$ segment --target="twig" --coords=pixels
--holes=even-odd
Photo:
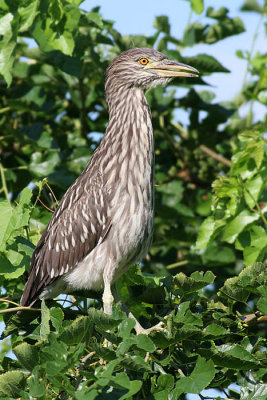
[[[25,311],[40,311],[42,310],[38,308],[34,308],[25,306],[20,306],[18,307],[14,307],[2,310],[0,310],[0,314],[8,313],[12,312]]]
[[[218,154],[206,146],[204,145],[200,145],[199,147],[201,151],[208,155],[214,159],[222,163],[230,168],[231,166],[231,161],[224,157]]]
[[[185,265],[186,265],[190,262],[187,260],[184,260],[180,261],[169,265],[165,268],[169,270],[172,269]]]
[[[41,200],[39,196],[38,195],[37,199],[46,209],[52,213],[54,213],[54,211],[45,205]]]
[[[179,131],[179,135],[184,139],[188,139],[188,133],[183,127],[180,123],[173,121],[171,121],[171,125],[172,125]]]
[[[49,189],[57,205],[58,205],[58,201],[53,191],[49,185],[47,181],[45,183],[46,185]]]
[[[18,307],[20,306],[19,303],[13,302],[15,301],[10,300],[7,298],[0,298],[0,302],[12,304]]]
[[[253,325],[259,323],[266,322],[267,320],[267,315],[260,315],[260,313],[258,312],[250,314],[248,314],[243,316],[239,316],[243,323],[249,325]]]
[[[12,206],[9,198],[8,191],[6,183],[5,175],[4,170],[4,168],[1,162],[0,165],[0,171],[1,175],[2,185],[6,198],[6,199],[8,202],[10,206],[11,208]]]
[[[10,107],[5,107],[1,109],[0,110],[0,114],[4,113],[10,110],[12,108]]]
[[[95,355],[95,351],[93,351],[91,352],[85,356],[81,359],[81,362],[84,363],[90,358],[94,355]]]

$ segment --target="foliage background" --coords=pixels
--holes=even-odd
[[[255,53],[238,49],[236,55],[247,60],[248,75],[240,94],[226,103],[219,103],[205,79],[213,73],[230,73],[212,54],[212,46],[225,38],[240,34],[245,28],[241,19],[230,14],[227,9],[206,7],[202,0],[190,0],[193,18],[181,38],[173,37],[167,16],[158,16],[154,22],[154,33],[150,36],[122,36],[114,27],[112,22],[103,19],[98,8],[85,12],[80,1],[26,0],[16,4],[7,0],[0,0],[0,49],[1,95],[0,122],[1,126],[0,251],[1,316],[6,326],[1,347],[0,395],[4,398],[79,399],[183,399],[193,392],[199,398],[265,399],[267,395],[265,348],[267,301],[265,264],[267,243],[266,226],[266,119],[258,120],[253,111],[258,103],[266,107],[267,55],[264,51]],[[98,295],[90,294],[90,300],[78,295],[60,303],[42,304],[40,312],[25,311],[20,317],[10,310],[18,303],[26,278],[32,251],[51,215],[43,204],[53,210],[67,188],[82,171],[105,130],[109,118],[104,96],[104,74],[109,62],[122,51],[133,45],[153,47],[200,70],[201,78],[194,81],[176,80],[167,88],[158,88],[146,94],[152,110],[156,152],[156,205],[154,243],[142,267],[133,266],[118,283],[120,295],[146,328],[162,319],[167,331],[135,336],[132,323],[117,304],[112,319],[102,314]],[[247,0],[242,7],[243,11],[257,13],[259,20],[255,35],[266,28],[266,3]],[[198,43],[210,44],[210,54],[197,54]],[[176,112],[177,107],[188,114],[188,124],[183,123]],[[196,45],[195,57],[182,56],[186,49]],[[104,337],[114,344],[111,348],[103,347]],[[179,85],[186,89],[182,98],[176,90]],[[241,116],[238,109],[246,104],[247,114]],[[29,46],[28,38],[34,39],[36,47]]]

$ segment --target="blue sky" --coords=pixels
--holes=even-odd
[[[240,12],[240,8],[245,0],[204,0],[205,7],[210,6],[215,8],[224,7],[228,8],[231,17],[239,16],[243,21],[247,31],[237,36],[230,37],[220,42],[213,45],[200,45],[185,49],[182,53],[184,55],[195,55],[199,53],[205,53],[213,56],[219,60],[232,73],[219,73],[204,78],[212,86],[211,88],[216,94],[216,101],[228,101],[234,98],[239,92],[242,86],[245,74],[247,63],[236,56],[236,50],[250,50],[253,38],[260,16],[255,13]],[[141,0],[130,1],[116,0],[111,1],[99,0],[86,0],[81,5],[81,9],[90,10],[96,6],[100,6],[103,17],[115,21],[114,27],[121,33],[126,35],[133,34],[149,35],[154,32],[153,23],[155,17],[161,15],[165,15],[169,17],[172,35],[181,38],[190,16],[190,5],[189,1],[183,0]],[[266,40],[262,29],[256,42],[255,51],[266,48]],[[266,111],[265,107],[257,104],[255,109],[257,118],[261,118],[265,115]],[[204,23],[204,15],[191,14],[191,22],[197,21]],[[246,109],[242,109],[240,114],[245,113]],[[258,0],[259,4],[264,2],[262,0]]]

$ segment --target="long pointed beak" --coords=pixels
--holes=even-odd
[[[182,77],[198,77],[200,72],[196,69],[188,65],[181,63],[173,61],[166,59],[168,60],[164,60],[157,62],[150,62],[146,67],[145,65],[145,69],[149,69],[154,71],[158,73],[161,77],[167,78]]]

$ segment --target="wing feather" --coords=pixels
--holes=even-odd
[[[63,197],[38,243],[32,257],[29,275],[21,300],[21,305],[32,305],[38,298],[43,289],[57,279],[72,269],[104,239],[107,235],[111,225],[108,215],[108,194],[103,184],[102,176],[98,173],[94,180],[84,182],[85,174],[83,173],[68,190]]]

